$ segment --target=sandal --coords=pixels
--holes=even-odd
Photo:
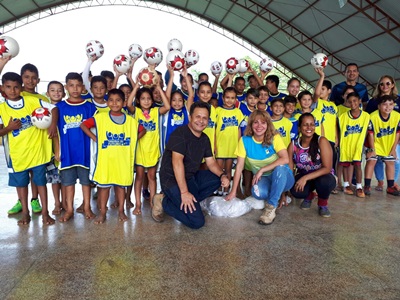
[[[375,188],[376,191],[383,191],[383,188],[384,182],[380,180],[379,179],[378,184]]]

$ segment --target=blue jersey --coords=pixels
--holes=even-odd
[[[56,105],[59,111],[59,117],[57,125],[58,126],[60,146],[60,161],[59,169],[65,169],[77,166],[80,166],[89,169],[90,165],[90,138],[81,130],[80,126],[83,121],[93,116],[97,111],[95,106],[91,103],[85,100],[85,101],[78,103],[72,103],[67,100],[57,103]]]
[[[343,100],[342,96],[343,90],[347,85],[347,83],[346,82],[342,82],[338,84],[334,86],[333,85],[332,91],[330,96],[330,100],[334,102],[336,106],[343,104]],[[352,88],[359,94],[360,98],[364,104],[365,103],[368,102],[368,94],[366,86],[362,84],[358,83]]]
[[[170,111],[167,113],[164,125],[165,125],[165,140],[164,145],[166,145],[172,132],[176,130],[179,127],[188,124],[189,118],[187,110],[185,106],[179,111],[177,111],[171,107]]]

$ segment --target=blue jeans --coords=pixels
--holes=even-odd
[[[181,192],[177,184],[163,191],[165,196],[163,200],[163,209],[167,214],[181,222],[185,225],[191,228],[196,229],[200,228],[204,225],[205,221],[203,213],[201,209],[200,202],[211,195],[214,191],[220,187],[221,183],[220,178],[208,170],[199,170],[192,178],[187,181],[188,190],[194,197],[198,201],[194,203],[196,210],[191,213],[189,211],[186,213],[180,209],[181,203]]]
[[[276,207],[277,207],[282,193],[288,191],[293,186],[294,182],[294,178],[293,173],[287,165],[282,165],[275,168],[270,175],[266,176],[262,176],[257,184],[252,187],[252,194],[254,198],[261,200],[267,200],[267,203]]]
[[[384,162],[381,160],[377,160],[374,170],[375,174],[377,180],[383,181],[385,177],[384,166]],[[395,164],[395,174],[394,178],[395,182],[397,182],[399,178],[400,168],[400,147],[399,143],[396,147],[396,154],[397,158]]]

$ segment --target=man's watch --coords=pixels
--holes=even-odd
[[[368,153],[374,152],[376,150],[373,148],[367,148],[365,152]]]

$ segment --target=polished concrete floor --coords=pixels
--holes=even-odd
[[[242,217],[230,219],[207,216],[205,227],[199,230],[192,230],[169,218],[162,224],[155,223],[151,217],[148,202],[144,203],[143,215],[137,217],[129,213],[129,220],[124,223],[118,222],[117,211],[110,208],[106,223],[98,226],[77,213],[67,224],[58,222],[51,226],[42,226],[41,215],[34,215],[30,224],[25,226],[17,226],[18,215],[7,217],[7,210],[14,204],[16,197],[14,190],[8,187],[4,163],[1,159],[0,187],[2,203],[0,210],[1,233],[0,238],[0,299],[400,299],[400,197],[386,196],[385,192],[373,192],[372,196],[362,200],[353,196],[335,195],[330,198],[331,218],[318,217],[316,202],[310,211],[299,210],[300,200],[296,200],[287,207],[280,209],[274,223],[269,226],[260,226],[257,222],[260,211],[254,210]],[[80,193],[77,194],[75,207],[81,202]],[[50,199],[50,209],[54,206]]]

